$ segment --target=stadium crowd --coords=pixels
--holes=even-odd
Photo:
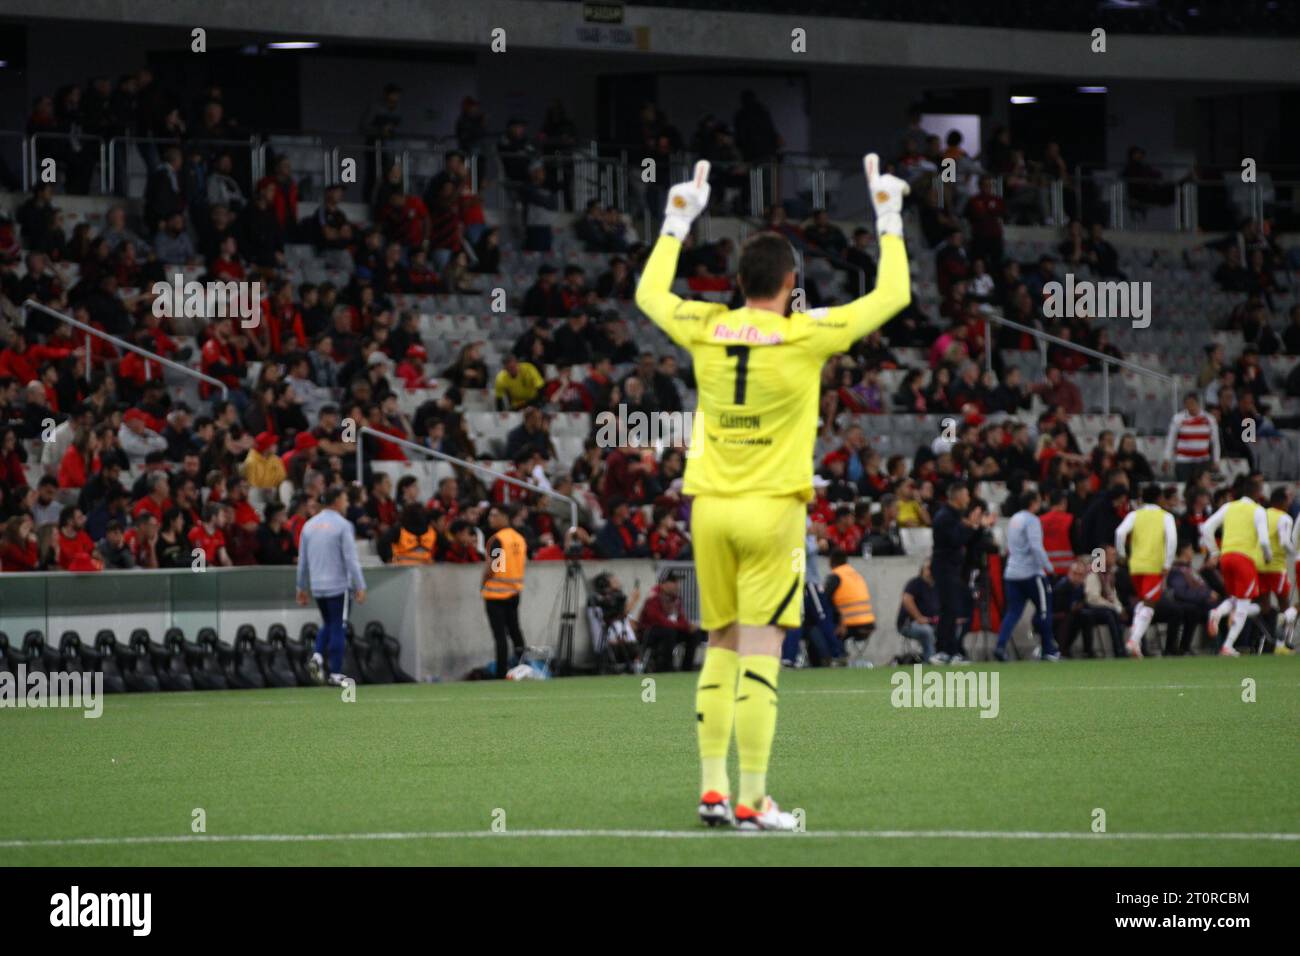
[[[551,167],[540,161],[576,139],[572,122],[555,103],[535,136],[515,118],[496,147],[508,193],[524,214],[518,233],[490,224],[465,158],[488,141],[481,106],[467,97],[444,168],[419,195],[403,191],[400,167],[374,170],[369,215],[351,220],[338,187],[327,188],[317,208],[302,216],[295,170],[280,156],[258,182],[247,182],[220,144],[241,136],[214,85],[189,109],[144,70],[113,83],[102,77],[37,101],[28,129],[129,130],[177,140],[149,151],[150,173],[142,203],[113,205],[98,231],[83,221],[67,234],[53,185],[39,184],[0,228],[0,514],[0,571],[174,567],[293,562],[298,533],[334,480],[353,481],[348,516],[383,561],[480,562],[489,506],[505,505],[533,560],[561,560],[570,546],[585,558],[690,558],[689,503],[681,494],[683,450],[602,446],[593,434],[576,460],[560,461],[549,431],[558,412],[681,412],[689,407],[692,373],[669,347],[646,351],[622,314],[632,299],[647,247],[622,215],[594,203],[566,222]],[[1300,394],[1300,369],[1284,382],[1267,382],[1260,356],[1300,353],[1300,304],[1278,330],[1274,316],[1290,296],[1285,255],[1264,227],[1251,221],[1215,243],[1218,285],[1242,298],[1222,326],[1243,333],[1240,355],[1208,342],[1198,387],[1170,426],[1165,461],[1148,461],[1131,432],[1103,431],[1093,447],[1081,447],[1070,422],[1087,410],[1074,374],[1098,368],[1095,358],[1055,345],[1043,380],[1029,381],[1002,356],[1034,347],[1028,334],[994,331],[994,368],[984,369],[986,309],[1110,356],[1121,357],[1100,322],[1046,316],[1043,288],[1066,270],[1121,279],[1120,257],[1092,208],[1073,209],[1056,253],[1023,263],[1005,253],[1006,223],[1042,223],[1044,185],[1069,171],[1054,143],[1031,165],[1005,129],[996,129],[976,165],[955,133],[943,145],[911,114],[889,166],[913,183],[914,247],[931,259],[941,302],[933,313],[920,302],[825,366],[810,530],[823,554],[904,554],[904,530],[931,526],[956,487],[1005,482],[1006,517],[1024,489],[1037,488],[1070,523],[1059,582],[1127,614],[1123,584],[1079,569],[1072,557],[1109,547],[1139,488],[1175,469],[1161,497],[1179,515],[1180,563],[1189,588],[1215,587],[1191,569],[1198,523],[1240,489],[1218,479],[1221,458],[1255,459],[1241,432],[1248,418],[1266,429],[1269,397]],[[424,500],[415,478],[355,468],[356,425],[474,462],[487,459],[465,423],[463,395],[487,388],[497,409],[524,412],[505,442],[506,475],[580,498],[582,525],[566,540],[567,510],[551,499],[461,468]],[[427,334],[406,295],[490,293],[510,247],[544,254],[516,310],[531,323],[496,367],[488,367],[481,343],[467,343],[446,367],[433,367]],[[874,238],[865,226],[846,235],[821,209],[799,223],[775,203],[763,225],[834,268],[835,281],[807,284],[809,308],[857,295],[859,276],[875,277]],[[155,315],[153,286],[179,264],[203,269],[208,279],[261,282],[255,323],[220,317],[196,328],[192,350],[176,320]],[[705,116],[688,147],[713,161],[720,204],[746,167],[782,148],[768,111],[749,93],[730,126]],[[170,398],[158,363],[95,338],[88,351],[64,323],[20,305],[29,298],[169,359],[191,364],[226,385],[228,398],[204,385],[196,408]],[[693,293],[738,300],[733,242],[688,240],[679,275]],[[951,414],[954,424],[907,456],[876,452],[860,417],[886,413]],[[346,283],[295,283],[287,278],[287,244],[301,244],[348,277]],[[671,156],[689,145],[662,112],[649,103],[641,115],[645,147]],[[956,160],[979,186],[936,205],[931,180],[945,157]],[[364,124],[379,143],[400,127],[400,90],[390,85]],[[551,255],[561,227],[605,263],[598,273]],[[52,144],[70,192],[84,192],[90,174],[79,157]],[[402,445],[364,433],[365,461],[406,461]],[[409,416],[399,408],[399,389],[433,388],[437,379],[447,384]]]

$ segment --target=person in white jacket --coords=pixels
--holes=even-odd
[[[156,432],[148,428],[142,415],[128,412],[124,418],[118,432],[119,444],[133,462],[142,462],[150,452],[166,452],[168,447],[166,439]]]

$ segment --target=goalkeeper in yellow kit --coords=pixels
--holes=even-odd
[[[735,311],[718,304],[683,300],[670,292],[683,239],[709,200],[708,162],[698,162],[693,181],[671,188],[662,231],[635,293],[638,306],[692,357],[700,394],[683,492],[693,497],[691,528],[704,627],[709,632],[708,648],[697,686],[696,713],[702,768],[701,820],[711,825],[730,824],[749,830],[791,830],[796,822],[766,794],[766,771],[775,730],[780,648],[785,629],[801,624],[806,504],[812,497],[813,451],[819,413],[820,372],[825,361],[887,322],[910,302],[910,278],[902,232],[901,205],[909,187],[897,177],[880,174],[876,154],[865,156],[866,173],[876,215],[881,257],[875,291],[849,304],[805,313],[788,313],[796,280],[794,252],[786,239],[772,232],[752,236],[742,248],[737,278],[746,304]],[[726,761],[734,724],[741,776],[733,818]]]

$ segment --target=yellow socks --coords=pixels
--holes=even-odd
[[[702,780],[701,793],[716,791],[724,796],[729,796],[730,788],[727,772],[727,758],[736,710],[736,690],[739,658],[737,652],[719,647],[709,647],[698,679],[696,699],[697,730],[702,768]]]
[[[766,795],[766,776],[777,716],[777,686],[780,664],[778,657],[765,655],[749,655],[738,660],[740,677],[735,706],[735,729],[740,762],[741,783],[737,803],[759,810]]]

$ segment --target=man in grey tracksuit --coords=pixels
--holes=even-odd
[[[358,603],[364,603],[366,586],[357,555],[354,526],[344,515],[349,504],[346,486],[336,485],[326,491],[323,510],[304,524],[300,539],[296,584],[298,605],[306,606],[310,596],[315,599],[322,616],[322,625],[317,635],[314,652],[308,666],[309,672],[317,683],[323,683],[324,653],[328,650],[328,683],[338,685],[344,678],[342,671],[345,643],[345,622],[349,592]]]
[[[1035,609],[1034,623],[1042,642],[1041,656],[1043,660],[1058,661],[1060,657],[1052,632],[1051,585],[1052,565],[1044,547],[1041,523],[1037,513],[1042,502],[1038,491],[1027,491],[1022,495],[1021,508],[1010,520],[1007,531],[1007,561],[1004,574],[1005,605],[997,645],[993,655],[1000,661],[1007,660],[1006,646],[1022,615],[1026,602],[1033,602]]]

